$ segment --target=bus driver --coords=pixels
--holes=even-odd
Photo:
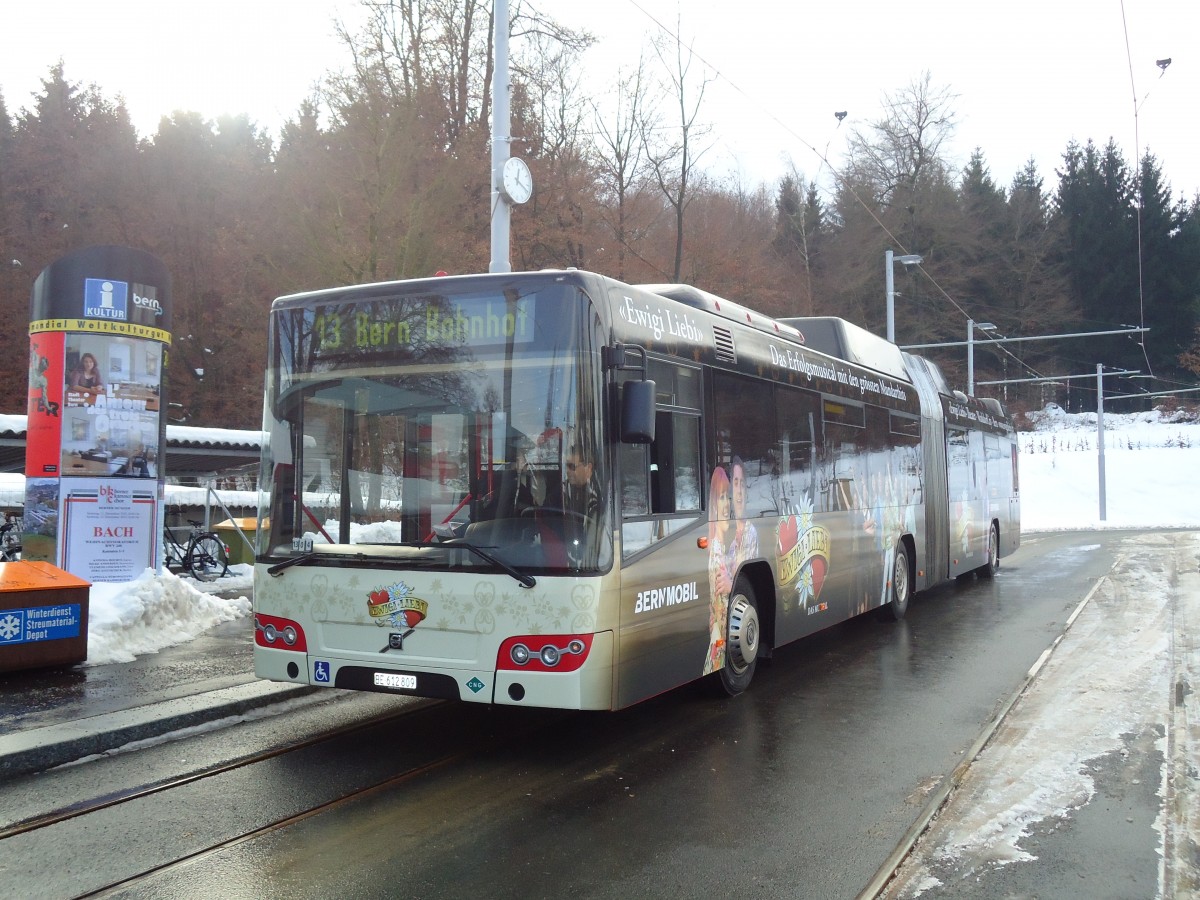
[[[594,519],[599,512],[600,502],[599,488],[596,482],[593,463],[579,447],[571,447],[565,464],[567,476],[564,495],[564,508],[586,519]]]

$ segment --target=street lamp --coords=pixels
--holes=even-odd
[[[894,276],[894,263],[898,262],[906,266],[917,265],[923,263],[923,257],[916,254],[909,254],[894,256],[893,251],[889,248],[885,253],[885,262],[887,301],[887,341],[895,343],[895,316],[894,307],[895,303]]]
[[[968,396],[974,396],[974,332],[977,328],[982,332],[995,331],[996,325],[990,322],[978,323],[972,319],[968,319],[967,334],[968,364]]]

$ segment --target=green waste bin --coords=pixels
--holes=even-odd
[[[230,565],[254,563],[254,553],[253,546],[256,536],[257,519],[253,517],[245,517],[236,519],[228,519],[213,526],[213,530],[221,539],[229,549],[229,557],[228,561]],[[239,528],[251,545],[249,547],[239,534]]]

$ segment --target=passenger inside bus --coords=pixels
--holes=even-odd
[[[517,435],[510,439],[507,456],[511,464],[497,473],[494,488],[483,496],[477,511],[477,519],[484,520],[519,517],[542,504],[545,498],[545,481],[534,470],[528,459],[528,451],[532,442],[523,435]]]

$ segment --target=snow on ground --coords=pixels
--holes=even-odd
[[[1020,468],[1023,531],[1170,526],[1200,527],[1200,507],[1194,487],[1200,467],[1200,421],[1158,412],[1105,416],[1105,441],[1107,518],[1100,521],[1096,415],[1068,414],[1053,405],[1029,416],[1034,429],[1020,434]],[[89,634],[89,666],[122,661],[191,639],[220,622],[250,615],[250,602],[244,595],[228,599],[212,595],[250,590],[249,566],[235,566],[236,579],[227,577],[198,589],[197,582],[167,574],[155,577],[151,572],[128,584],[93,585]]]
[[[1124,795],[1125,785],[1108,773],[1115,767],[1141,774],[1140,765],[1154,766],[1158,773],[1159,814],[1154,822],[1160,860],[1158,897],[1192,896],[1184,885],[1195,883],[1190,851],[1200,834],[1195,772],[1200,759],[1200,736],[1191,734],[1200,712],[1200,699],[1193,693],[1176,699],[1174,687],[1196,676],[1195,627],[1200,624],[1200,575],[1194,570],[1200,542],[1196,533],[1167,531],[1147,533],[1125,542],[1110,577],[1100,581],[1057,647],[968,771],[884,896],[911,900],[932,891],[939,897],[1004,882],[988,878],[997,868],[1037,860],[1030,837],[1054,832],[1094,799],[1125,818],[1138,808],[1136,801]]]
[[[1200,469],[1200,423],[1193,414],[1153,412],[1104,416],[1104,451],[1106,518],[1100,519],[1098,432],[1095,413],[1068,414],[1053,404],[1042,411],[1028,415],[1035,430],[1020,433],[1020,463],[1022,531],[1036,531],[1105,528],[1200,526],[1200,507],[1194,490]]]

